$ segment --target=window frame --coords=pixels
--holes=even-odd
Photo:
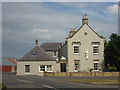
[[[32,51],[32,57],[36,57],[36,51]]]
[[[53,72],[53,65],[39,65],[39,72]],[[41,66],[45,66],[45,71],[41,71]],[[48,71],[47,66],[51,66],[51,71]]]
[[[57,51],[54,51],[54,57],[58,56],[57,55]]]
[[[93,44],[93,53],[94,55],[98,55],[99,53],[99,45],[97,44]],[[97,49],[97,53],[96,51]]]
[[[45,68],[44,67],[45,71],[41,71],[41,66],[45,66],[46,65],[39,65],[39,72],[45,72],[46,70],[46,66]],[[43,68],[42,67],[42,69],[43,69]]]
[[[78,72],[80,70],[80,60],[74,60],[74,72]],[[76,64],[75,64],[77,62],[77,67],[76,67]],[[76,68],[78,68],[76,69]]]
[[[31,66],[29,64],[29,72],[26,72],[26,66],[28,65],[24,65],[24,71],[26,74],[30,74],[31,70]]]
[[[93,66],[94,64],[93,69],[95,71],[99,71],[100,67],[99,64],[99,60],[94,60]],[[98,65],[95,65],[96,64]]]
[[[74,44],[73,48],[74,52],[73,50],[74,54],[80,54],[80,50],[79,52],[80,49],[80,45],[75,43]],[[75,52],[75,50],[78,51],[78,52]],[[75,48],[76,47],[78,48]]]
[[[52,72],[53,70],[53,66],[51,65],[46,65],[47,69],[46,67],[47,71],[47,72]],[[48,66],[51,66],[51,70],[50,71],[48,70]]]

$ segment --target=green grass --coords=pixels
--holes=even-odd
[[[108,80],[94,79],[63,79],[66,81],[73,82],[82,83],[95,84],[118,84],[118,80]]]

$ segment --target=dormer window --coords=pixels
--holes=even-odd
[[[34,57],[36,57],[36,52],[34,50],[32,53],[33,58]]]

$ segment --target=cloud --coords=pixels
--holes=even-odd
[[[68,36],[69,30],[71,28],[77,27],[78,29],[81,25],[81,21],[82,15],[81,17],[80,13],[84,13],[83,8],[84,7],[88,8],[87,11],[88,16],[90,21],[89,22],[90,26],[97,32],[101,35],[107,38],[108,38],[109,34],[113,32],[116,32],[116,26],[117,28],[116,22],[118,21],[114,19],[115,15],[111,14],[110,13],[111,17],[107,17],[108,13],[103,14],[104,9],[102,9],[103,5],[102,4],[98,5],[100,3],[94,3],[90,4],[86,3],[3,3],[3,23],[2,21],[3,29],[3,46],[4,44],[3,50],[6,56],[13,55],[19,55],[17,56],[23,55],[23,51],[24,53],[26,49],[27,50],[31,49],[33,45],[35,40],[37,39],[41,42],[39,43],[46,42],[64,42],[66,37]],[[94,9],[95,6],[98,9]],[[8,52],[11,51],[13,52]]]
[[[116,4],[109,6],[108,7],[106,10],[107,13],[110,14],[114,15],[118,15],[118,5]]]

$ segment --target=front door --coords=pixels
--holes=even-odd
[[[66,63],[61,63],[60,67],[61,65],[61,72],[66,72]]]

